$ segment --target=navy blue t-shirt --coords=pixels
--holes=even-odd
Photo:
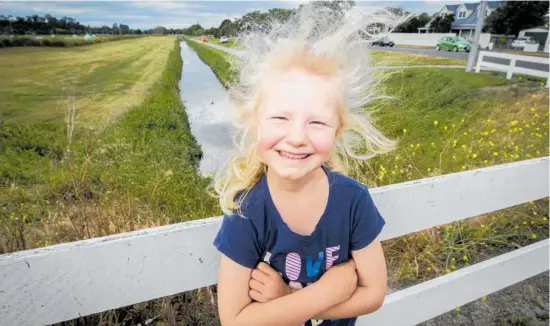
[[[305,236],[293,232],[284,221],[278,212],[271,198],[265,174],[246,196],[241,207],[245,218],[237,215],[224,216],[221,227],[214,241],[215,247],[226,256],[242,266],[253,269],[262,261],[268,262],[270,266],[282,274],[283,280],[293,288],[302,288],[318,280],[330,267],[352,259],[351,251],[364,248],[376,238],[386,223],[375,206],[366,186],[337,172],[324,168],[329,180],[329,194],[327,207],[311,235]],[[356,318],[338,320],[312,320],[304,322],[303,326],[330,325],[334,326],[355,325]]]

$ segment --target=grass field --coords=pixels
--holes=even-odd
[[[13,47],[45,46],[46,47],[65,47],[89,45],[113,41],[128,39],[135,39],[143,36],[141,35],[101,35],[93,37],[89,40],[84,39],[84,35],[78,35],[76,38],[71,35],[55,35],[57,36],[43,35],[36,36],[28,35],[18,35],[14,36],[10,35],[0,35],[0,48]]]
[[[74,93],[74,104],[77,108],[78,119],[82,124],[91,125],[102,124],[118,116],[128,108],[141,102],[147,95],[152,86],[160,78],[174,39],[166,37],[145,37],[136,39],[105,43],[84,47],[61,48],[39,47],[9,48],[0,52],[0,70],[5,78],[0,78],[0,119],[6,122],[23,123],[42,121],[63,120],[66,107],[73,105],[73,91]]]
[[[429,65],[466,65],[464,60],[431,56],[416,54],[403,53],[373,49],[370,52],[373,63],[377,66],[406,66]]]
[[[78,114],[81,107],[77,105],[75,122],[66,123],[53,103],[46,109],[40,110],[37,102],[32,121],[20,113],[17,118],[6,121],[0,129],[0,253],[9,252],[127,231],[173,222],[207,217],[217,213],[215,201],[206,191],[209,180],[199,176],[197,169],[202,153],[190,131],[185,110],[181,101],[178,87],[182,66],[178,41],[172,36],[112,47],[115,43],[86,47],[95,51],[96,57],[78,51],[62,52],[60,61],[48,51],[44,53],[45,62],[59,61],[76,63],[82,57],[103,64],[93,72],[83,75],[95,88],[104,90],[111,83],[128,83],[130,88],[144,87],[138,97],[131,92],[94,98],[96,104],[84,107],[86,114]],[[118,118],[106,125],[89,128],[90,121],[104,111],[95,112],[98,108],[114,110],[118,108],[112,103],[135,104],[128,110],[117,109]],[[159,63],[148,56],[155,55],[165,58]],[[29,75],[28,84],[35,86],[38,81],[30,82],[34,75]],[[146,57],[145,61],[138,60],[134,52]],[[59,66],[53,78],[64,71]],[[118,64],[110,57],[119,57]]]

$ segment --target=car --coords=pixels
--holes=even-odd
[[[383,37],[376,40],[370,44],[384,47],[382,46],[388,46],[393,47],[395,44],[391,39],[386,36],[387,37]]]
[[[220,43],[227,43],[229,40],[227,36],[222,36],[220,39]]]
[[[537,44],[538,42],[531,37],[519,37],[513,41],[511,45],[513,49],[522,49],[524,48],[526,44]]]
[[[465,39],[461,37],[455,36],[448,36],[441,38],[435,48],[438,51],[443,50],[447,50],[456,52],[461,51],[470,52],[471,48],[471,43]]]

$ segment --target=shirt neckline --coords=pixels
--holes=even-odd
[[[333,191],[334,187],[334,175],[332,171],[323,165],[322,167],[328,179],[329,189],[329,194],[326,206],[324,211],[316,225],[313,231],[310,235],[305,235],[299,234],[295,232],[289,227],[280,214],[273,201],[267,182],[267,177],[265,173],[262,178],[262,186],[263,190],[266,195],[269,209],[273,211],[277,221],[278,226],[279,225],[296,240],[303,243],[309,243],[316,239],[317,235],[320,231],[331,209],[334,195]]]

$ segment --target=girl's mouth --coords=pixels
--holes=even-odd
[[[291,153],[283,151],[277,150],[277,153],[282,157],[293,160],[302,160],[307,158],[312,154],[299,154]]]

